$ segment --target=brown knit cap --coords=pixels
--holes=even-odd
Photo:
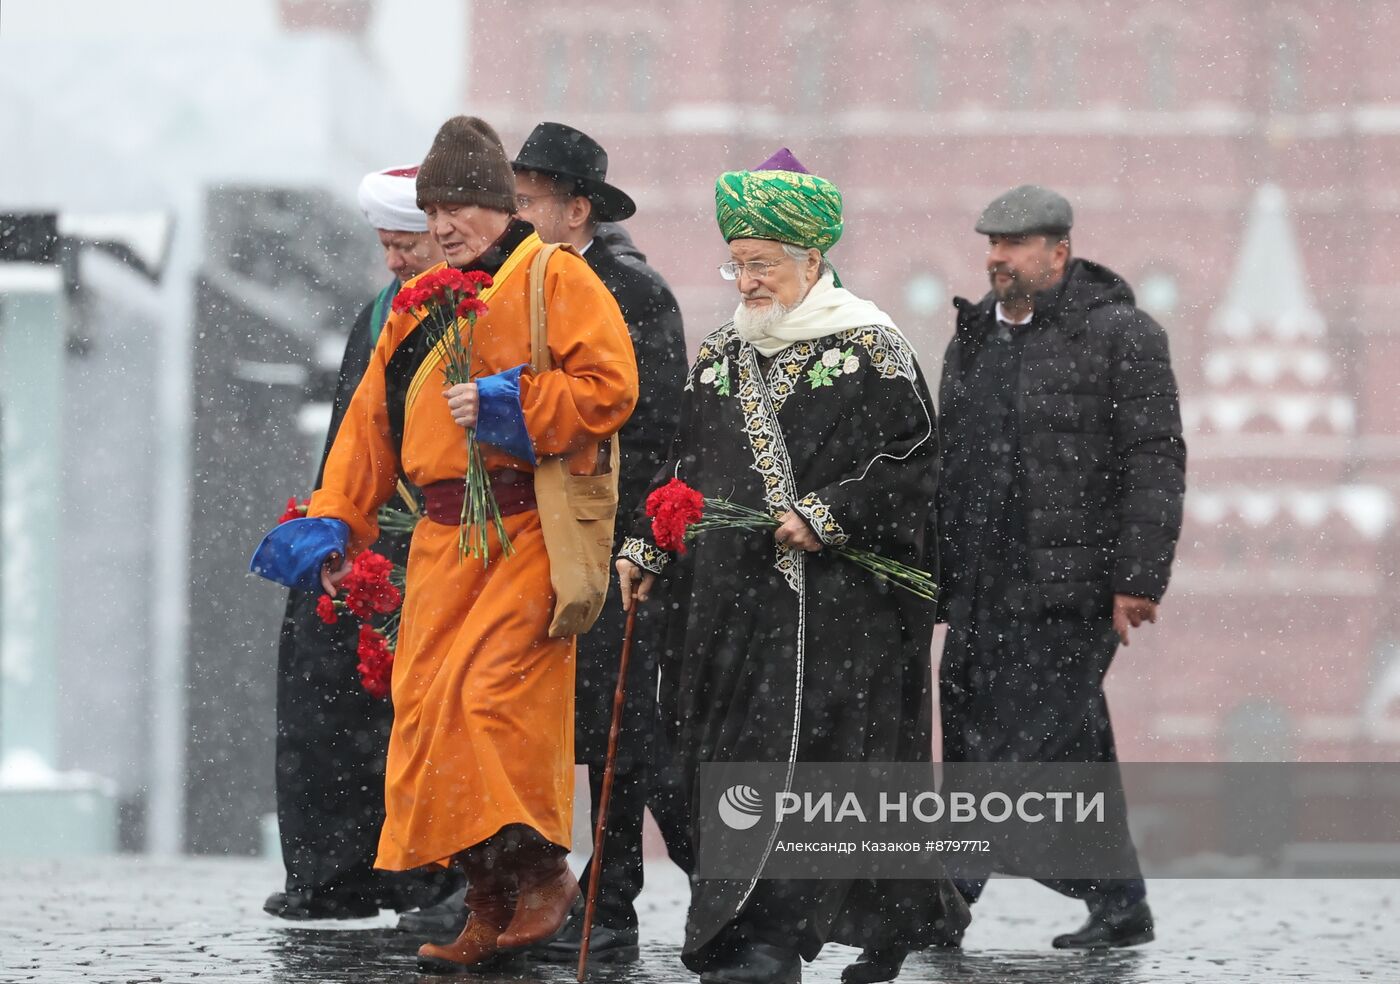
[[[459,115],[448,120],[441,126],[430,149],[419,168],[416,181],[416,195],[419,209],[431,204],[451,203],[480,206],[512,213],[516,210],[514,173],[499,136],[489,124],[477,117]]]

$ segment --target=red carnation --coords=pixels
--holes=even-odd
[[[396,296],[391,306],[394,311],[400,313],[413,311],[426,305],[431,301],[433,295],[431,290],[417,286],[403,288]]]
[[[478,291],[486,289],[492,286],[493,282],[492,276],[487,272],[480,270],[466,272],[464,275],[465,279]]]
[[[437,281],[444,289],[454,291],[470,291],[471,287],[464,273],[454,268],[449,267],[438,272]]]
[[[444,298],[444,292],[441,286],[435,283],[419,288],[420,300],[419,306],[434,306],[442,303]]]
[[[306,515],[307,502],[300,502],[294,497],[289,497],[286,507],[284,512],[278,520],[278,525],[296,519],[302,518]]]
[[[375,614],[387,614],[396,610],[402,602],[402,595],[398,588],[391,583],[390,578],[393,568],[392,562],[381,554],[366,550],[356,557],[351,570],[341,585],[345,592],[344,602],[347,608],[359,618],[366,619]]]
[[[477,297],[471,296],[461,300],[457,307],[456,312],[459,317],[479,317],[485,314],[488,309],[487,305]]]
[[[420,292],[416,287],[405,286],[395,296],[391,304],[391,309],[396,313],[402,313],[414,310],[421,305]]]
[[[316,608],[316,614],[324,623],[329,625],[336,624],[339,618],[334,599],[327,595],[323,594],[318,600]]]
[[[372,550],[365,550],[356,556],[352,564],[352,572],[361,577],[373,580],[386,580],[391,572],[393,567],[392,563],[387,557]]]
[[[357,648],[358,668],[363,688],[374,697],[383,698],[389,694],[394,654],[382,632],[367,624],[361,624]]]
[[[652,518],[653,537],[658,547],[664,550],[686,553],[684,541],[688,528],[702,518],[704,507],[704,499],[700,492],[674,477],[670,482],[652,492],[646,500],[646,514]]]

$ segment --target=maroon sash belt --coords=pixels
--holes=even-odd
[[[532,473],[511,469],[489,472],[491,487],[503,517],[537,509]],[[456,526],[460,523],[466,492],[466,481],[462,479],[435,482],[422,487],[428,519],[440,524]]]

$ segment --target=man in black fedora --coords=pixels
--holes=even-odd
[[[532,223],[544,242],[567,243],[578,250],[615,297],[631,333],[640,377],[638,405],[621,432],[620,510],[634,509],[670,451],[687,367],[681,315],[672,291],[618,224],[637,211],[630,196],[607,182],[608,155],[596,141],[572,127],[547,121],[535,127],[514,161],[519,216]],[[651,794],[654,744],[658,658],[664,634],[664,598],[639,610],[626,689],[627,695],[609,811],[605,859],[590,943],[590,960],[619,962],[637,959],[637,917],[633,903],[642,886],[642,827],[644,810],[649,804],[675,861],[688,869],[683,817],[676,817],[672,797]],[[576,689],[576,759],[587,767],[595,817],[602,784],[625,617],[620,605],[609,603],[590,632],[578,638]],[[542,960],[577,961],[582,918],[573,918],[557,938],[536,953]],[[581,881],[586,888],[594,870],[591,862]]]

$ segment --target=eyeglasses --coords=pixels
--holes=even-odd
[[[751,261],[744,263],[732,261],[719,265],[718,269],[720,274],[725,280],[736,281],[743,272],[755,279],[766,279],[774,268],[782,264],[783,260],[776,261]]]
[[[553,193],[538,195],[528,195],[520,194],[516,195],[516,201],[517,209],[522,210],[530,208],[534,203],[545,199],[558,198],[569,198],[576,197],[575,193]]]

